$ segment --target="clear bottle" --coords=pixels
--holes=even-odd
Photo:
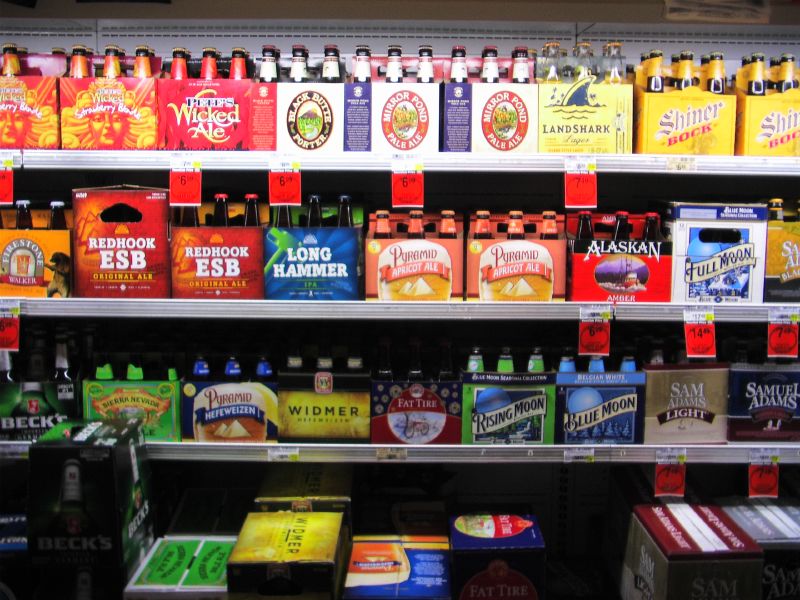
[[[573,51],[573,55],[575,58],[575,74],[574,76],[576,81],[590,77],[594,75],[592,51],[590,42],[578,42]]]
[[[528,48],[524,46],[516,46],[512,52],[512,83],[530,83],[529,57]]]
[[[356,47],[355,58],[355,63],[353,76],[354,82],[363,83],[367,83],[371,82],[371,50],[369,46],[365,45],[359,45]]]
[[[308,56],[308,51],[305,45],[297,44],[292,46],[292,55],[289,76],[289,80],[296,83],[300,83],[309,81],[308,64],[307,66]]]
[[[561,50],[559,42],[552,41],[545,44],[542,52],[543,58],[543,74],[542,78],[545,83],[559,83],[561,80]]]
[[[402,53],[402,47],[398,45],[390,45],[388,48],[388,54],[385,81],[388,83],[401,83],[403,80]]]
[[[606,83],[613,85],[618,85],[626,82],[626,72],[622,54],[622,42],[610,42],[607,47],[607,70],[604,79]]]
[[[432,45],[424,44],[419,46],[419,57],[417,71],[417,83],[435,83],[433,59],[433,50]]]

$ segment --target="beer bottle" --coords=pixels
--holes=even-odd
[[[401,83],[403,80],[402,53],[402,47],[398,45],[390,45],[388,48],[388,52],[386,72],[385,81],[389,83]]]
[[[133,73],[133,77],[139,79],[149,79],[152,75],[150,59],[150,49],[146,46],[139,45],[135,49],[135,55]]]
[[[244,227],[256,227],[260,226],[260,220],[258,202],[259,198],[258,194],[253,193],[249,193],[244,195],[245,202]]]
[[[411,210],[409,213],[409,217],[407,235],[408,239],[423,239],[425,236],[423,218],[424,220],[424,213],[420,210]]]
[[[560,360],[558,370],[559,373],[576,373],[576,366],[574,358],[572,355],[563,355]]]
[[[522,211],[510,211],[508,218],[507,239],[511,240],[514,239],[525,239],[525,234]]]
[[[634,64],[625,64],[625,72],[626,82],[633,85],[636,81],[636,72]]]
[[[657,241],[659,238],[659,214],[652,212],[645,213],[645,223],[643,235],[643,240],[648,241]]]
[[[280,79],[279,60],[280,52],[274,45],[264,45],[262,48],[262,59],[259,74],[259,82],[268,83],[278,82]]]
[[[198,208],[195,206],[184,206],[181,210],[180,227],[199,227],[200,225],[199,221]]]
[[[86,535],[91,527],[91,520],[85,509],[82,485],[82,466],[79,460],[72,458],[66,460],[63,465],[59,498],[58,512],[56,518],[56,530],[63,535],[74,536]]]
[[[741,59],[741,67],[737,71],[735,79],[735,86],[738,90],[740,88],[746,90],[746,83],[748,75],[749,67],[751,63],[751,55],[743,55]]]
[[[559,42],[552,41],[545,43],[543,50],[543,78],[546,83],[559,83],[561,78],[560,61],[561,50]]]
[[[536,78],[538,59],[538,54],[536,49],[530,46],[528,50],[528,55],[530,66],[529,73],[532,73],[532,78],[535,83]]]
[[[468,358],[467,367],[467,372],[475,373],[479,373],[484,371],[484,364],[481,347],[474,346],[472,349],[470,354]]]
[[[57,400],[68,414],[72,416],[77,416],[77,411],[75,389],[75,375],[70,366],[68,357],[66,337],[57,337],[55,351],[55,370],[53,378],[56,385]]]
[[[616,211],[615,226],[613,234],[613,240],[617,241],[630,239],[629,222],[629,213],[625,211]]]
[[[497,361],[496,372],[503,373],[514,373],[514,363],[510,348],[508,347],[502,347]]]
[[[779,94],[799,87],[800,83],[795,77],[795,57],[793,54],[785,53],[781,55],[780,66],[776,84],[776,89]]]
[[[188,50],[183,47],[175,47],[172,51],[172,57],[173,57],[170,69],[170,78],[176,80],[183,80],[188,79],[188,69],[187,64]]]
[[[721,95],[725,93],[725,84],[724,55],[720,52],[712,52],[709,56],[709,61],[706,74],[706,90],[712,93]]]
[[[241,381],[241,377],[242,373],[240,364],[238,359],[235,355],[231,354],[226,359],[223,372],[223,380],[231,382],[236,382]]]
[[[498,50],[496,46],[485,46],[482,52],[482,59],[483,59],[480,77],[481,82],[486,83],[498,83],[500,80],[499,75],[498,54]]]
[[[236,80],[244,80],[248,79],[247,75],[246,54],[246,50],[240,47],[232,48],[231,60],[229,74],[229,79]]]
[[[105,353],[99,353],[94,360],[94,379],[102,381],[114,380],[114,369],[110,357]]]
[[[578,226],[576,235],[576,239],[581,240],[594,240],[592,221],[591,218],[591,211],[579,211],[578,216]]]
[[[424,380],[424,373],[422,368],[421,349],[421,343],[419,339],[414,338],[409,341],[409,356],[407,380],[411,382]]]
[[[0,350],[0,384],[5,383],[14,383],[15,381],[13,374],[13,369],[11,357],[11,353],[6,350]]]
[[[69,76],[71,78],[85,78],[90,77],[88,55],[86,46],[78,44],[71,47],[71,54]]]
[[[779,198],[774,198],[769,200],[768,207],[769,221],[784,221],[783,206],[783,200]]]
[[[131,381],[144,381],[144,370],[142,356],[139,351],[131,353],[128,361],[126,371],[126,380]]]
[[[762,96],[766,95],[765,73],[765,56],[761,53],[753,53],[747,75],[747,95],[756,96]]]
[[[115,79],[118,77],[122,77],[122,68],[119,62],[120,47],[110,43],[104,50],[105,56],[103,60],[103,77],[107,77],[110,79]]]
[[[575,75],[574,76],[575,80],[580,80],[593,76],[591,44],[588,42],[578,42],[573,49],[573,55],[576,59]]]
[[[392,237],[392,232],[389,211],[383,210],[378,210],[376,213],[376,224],[374,236],[375,239],[388,239]]]
[[[604,361],[602,356],[591,356],[588,366],[588,373],[601,373],[605,372],[605,368]]]
[[[438,381],[450,381],[456,379],[458,379],[453,368],[451,342],[446,339],[440,341],[440,364],[438,376]]]
[[[65,206],[64,202],[59,200],[54,200],[50,202],[50,216],[48,229],[53,230],[67,230],[67,225],[64,206]]]
[[[333,44],[324,45],[324,55],[322,69],[321,81],[325,83],[339,83],[342,81],[340,65],[340,52],[338,46]]]
[[[369,46],[365,45],[359,45],[356,47],[355,58],[355,63],[353,76],[354,82],[361,83],[366,83],[371,82],[371,50]]]
[[[512,83],[530,83],[530,78],[529,59],[528,48],[525,46],[516,46],[512,52]]]
[[[542,216],[542,231],[540,237],[543,240],[555,240],[559,237],[556,213],[553,211],[543,211]]]
[[[349,372],[360,372],[364,370],[364,364],[360,349],[357,345],[356,347],[348,348],[348,351],[346,363],[346,367]]]
[[[198,381],[210,380],[211,371],[207,359],[201,354],[197,354],[193,363],[192,370],[192,379]]]
[[[55,56],[66,56],[66,52],[65,48],[61,47],[52,47],[51,50],[51,54]]]
[[[457,229],[455,219],[455,212],[451,210],[442,210],[440,216],[438,237],[442,239],[455,239],[457,236]]]
[[[433,49],[431,45],[425,44],[419,46],[419,57],[417,71],[417,83],[434,83]]]
[[[700,61],[700,75],[699,82],[701,89],[707,89],[708,70],[710,61],[710,54],[702,54]]]
[[[217,59],[218,53],[216,48],[212,47],[204,47],[202,53],[200,79],[211,80],[218,78]]]
[[[670,75],[666,84],[670,87],[675,87],[679,72],[680,62],[680,53],[674,53],[671,55],[670,70]]]
[[[663,53],[659,50],[652,50],[647,61],[646,80],[646,91],[649,93],[664,93],[664,79],[662,71],[663,57]]]
[[[614,85],[622,84],[626,73],[623,63],[622,52],[622,43],[617,41],[608,43],[607,59],[609,64],[606,76],[604,79],[607,83]]]
[[[391,363],[391,345],[388,338],[381,338],[378,348],[378,360],[376,374],[376,378],[379,380],[383,380],[390,381],[394,379]]]
[[[467,83],[468,79],[468,72],[466,60],[466,50],[464,46],[458,45],[452,47],[451,55],[450,83]]]
[[[474,227],[474,239],[492,239],[492,234],[490,220],[490,211],[481,210],[476,212],[476,217]]]
[[[305,45],[300,44],[292,45],[292,55],[289,74],[289,80],[296,83],[306,82],[310,80],[308,69],[308,51]]]
[[[275,226],[279,228],[292,228],[292,223],[290,207],[287,205],[279,205],[276,210]]]
[[[649,361],[650,364],[659,365],[663,365],[665,361],[664,360],[664,356],[663,349],[659,348],[654,348],[651,353]]]
[[[692,51],[684,50],[680,54],[677,72],[673,85],[676,90],[682,90],[694,86],[693,70],[694,60],[694,55]]]
[[[215,203],[212,225],[216,227],[228,227],[228,221],[229,217],[228,212],[228,195],[224,193],[217,193],[214,195]]]
[[[772,56],[769,60],[769,67],[767,71],[767,90],[778,90],[778,79],[780,67],[780,57],[776,56]]]
[[[308,205],[306,227],[322,227],[323,225],[320,198],[319,194],[310,194],[308,197]]]
[[[7,43],[2,45],[2,56],[3,60],[2,67],[2,77],[9,77],[18,76],[21,72],[21,68],[18,53],[18,48],[16,44],[12,43]]]
[[[542,349],[539,347],[534,347],[532,350],[528,360],[527,367],[527,373],[537,373],[544,372],[545,369],[544,364]]]
[[[32,216],[30,210],[30,201],[21,199],[16,201],[16,230],[28,230],[33,229],[33,225]]]
[[[255,371],[255,381],[262,382],[270,382],[275,380],[275,374],[271,363],[265,355],[260,355],[257,360]]]
[[[351,196],[342,193],[339,198],[337,221],[337,227],[342,228],[349,228],[353,227],[352,206]]]

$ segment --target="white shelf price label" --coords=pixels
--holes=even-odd
[[[684,326],[686,345],[686,354],[688,358],[716,358],[716,341],[714,317],[714,313],[712,308],[684,309]]]
[[[685,448],[660,448],[656,450],[656,460],[657,464],[685,464],[686,460],[687,452]]]
[[[268,448],[268,455],[267,457],[269,462],[298,462],[300,458],[300,451],[298,447],[282,447],[274,447]]]
[[[380,447],[375,450],[376,461],[405,461],[408,457],[408,453],[406,448],[392,447]]]
[[[756,449],[751,449],[749,453],[749,460],[750,464],[761,465],[778,464],[780,460],[780,448],[758,448]]]
[[[770,307],[768,314],[769,320],[768,324],[767,347],[768,358],[798,358],[798,334],[800,317],[797,308],[791,307]]]
[[[170,156],[169,199],[170,206],[200,206],[202,198],[202,165],[200,160],[190,154],[174,154]]]
[[[695,156],[670,156],[666,158],[665,168],[667,172],[697,172],[697,161]]]
[[[564,451],[564,463],[582,462],[587,463],[595,463],[595,448],[566,448]]]
[[[779,486],[779,471],[780,449],[759,448],[750,450],[750,463],[748,471],[748,494],[750,498],[777,498]]]
[[[0,205],[9,205],[13,204],[14,196],[14,174],[13,170],[14,164],[13,155],[8,152],[0,152]]]
[[[580,313],[578,353],[582,355],[609,356],[610,352],[610,322],[613,312],[611,305],[592,305],[588,306],[581,306]]]
[[[300,206],[302,202],[300,164],[298,160],[285,157],[280,157],[269,160],[268,191],[269,205],[274,206]]]
[[[15,352],[19,350],[20,336],[20,304],[19,300],[7,299],[0,299],[0,350]]]
[[[597,209],[597,168],[595,156],[567,156],[564,160],[564,191],[565,209]]]
[[[391,166],[392,171],[391,180],[392,208],[424,208],[424,167],[421,159],[410,157],[401,157],[393,154]]]

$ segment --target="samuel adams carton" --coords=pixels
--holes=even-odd
[[[75,297],[128,297],[167,298],[170,293],[169,243],[167,236],[167,221],[168,215],[167,190],[124,185],[104,188],[73,189],[73,203],[74,221],[73,240],[75,275]]]
[[[531,600],[545,597],[545,580],[546,560],[544,540],[536,518],[529,515],[497,514],[470,514],[450,518],[450,531],[452,562],[452,598],[456,600],[479,600],[509,598],[525,598]]]
[[[755,442],[777,441],[794,442],[800,441],[800,411],[797,406],[800,401],[800,364],[772,364],[755,365],[740,363],[733,363],[730,372],[730,416],[728,422],[728,441]]]
[[[623,600],[756,600],[761,598],[761,584],[763,560],[763,550],[718,506],[692,505],[680,502],[663,505],[639,505],[634,508],[634,516],[629,527],[620,594]]]
[[[681,303],[762,303],[766,257],[767,209],[765,205],[755,204],[703,204],[673,203],[670,209],[672,221],[668,223],[671,233],[674,251],[673,270],[673,301]]]
[[[34,566],[49,570],[68,567],[77,572],[79,564],[93,571],[96,577],[106,578],[114,590],[106,597],[120,597],[123,587],[154,540],[154,518],[150,497],[150,473],[143,446],[143,436],[137,420],[102,422],[96,421],[79,423],[67,421],[59,425],[32,445],[30,451],[30,496],[28,520],[29,526],[28,540],[31,559]]]

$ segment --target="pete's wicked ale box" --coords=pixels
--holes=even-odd
[[[768,221],[767,244],[766,277],[764,291],[764,302],[797,302],[800,298],[800,222],[791,222],[775,220]]]
[[[260,299],[264,297],[263,244],[263,229],[259,227],[208,227],[186,228],[178,227],[172,229],[171,249],[172,297],[178,298],[231,299]]]
[[[688,363],[682,364],[646,365],[644,369],[647,376],[644,428],[644,444],[695,443],[723,443],[727,440],[728,414],[728,367],[724,364]]]
[[[759,204],[705,204],[673,203],[670,208],[671,218],[667,225],[671,232],[674,252],[672,301],[686,303],[744,303],[749,304],[762,302],[766,259],[767,223],[767,207]]]
[[[75,295],[79,297],[130,297],[169,298],[170,286],[169,246],[167,235],[168,214],[167,190],[124,185],[101,188],[73,189],[73,209],[74,217],[73,240],[75,276]]]
[[[770,364],[756,365],[740,363],[733,363],[730,370],[730,398],[728,428],[728,441],[755,442],[778,441],[795,442],[800,441],[800,411],[797,406],[800,399],[800,364]]]
[[[718,506],[692,505],[680,502],[663,505],[640,505],[635,507],[628,534],[620,593],[623,600],[682,600],[761,599],[761,585],[763,553],[759,545]]]
[[[489,514],[469,514],[450,518],[450,534],[452,558],[452,597],[456,600],[476,600],[490,598],[512,597],[534,599],[545,597],[545,578],[546,560],[544,540],[536,518],[529,515]]]

